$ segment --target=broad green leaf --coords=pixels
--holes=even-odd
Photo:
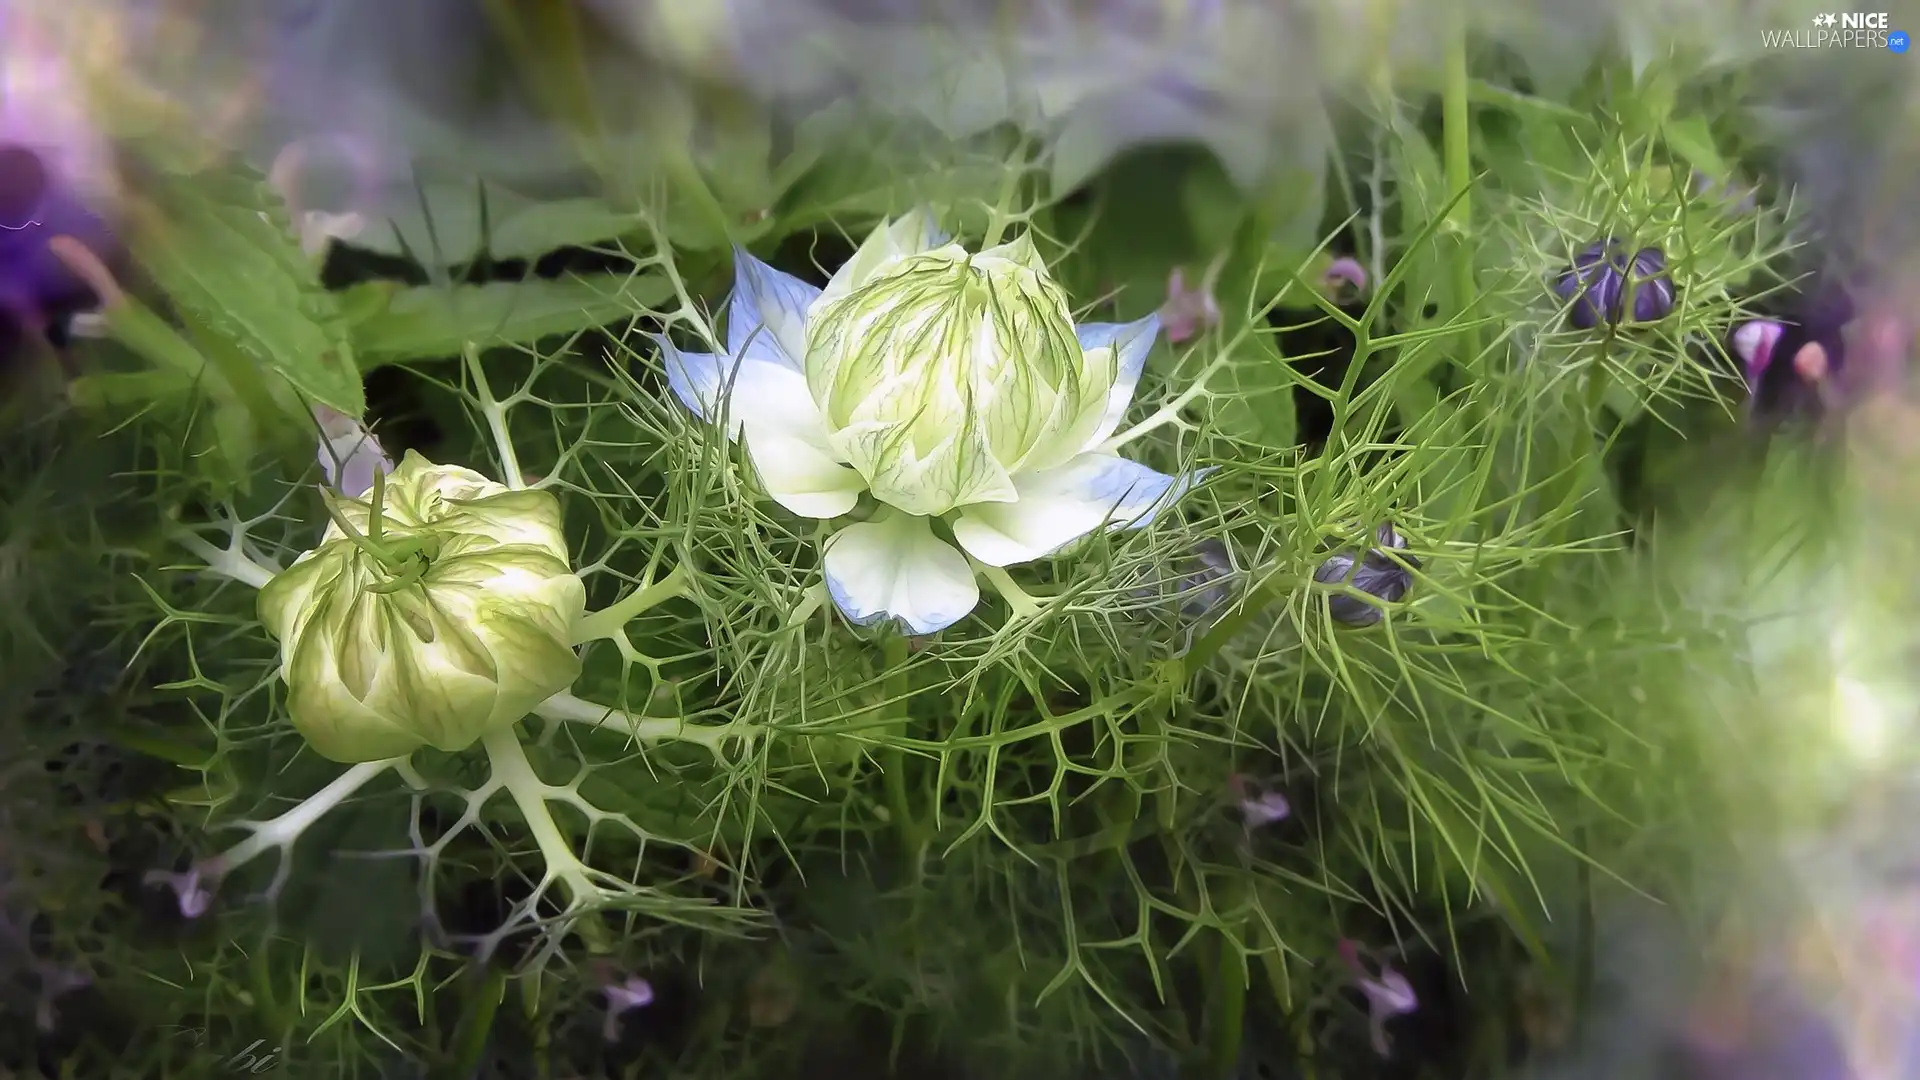
[[[1297,444],[1297,417],[1293,392],[1295,380],[1278,348],[1273,334],[1249,334],[1235,349],[1235,362],[1223,372],[1214,421],[1221,432],[1269,449],[1286,449]]]
[[[352,326],[353,339],[366,368],[412,360],[457,357],[470,342],[484,346],[527,345],[548,337],[601,327],[626,320],[668,300],[673,288],[663,277],[602,274],[559,280],[534,280],[449,288],[428,286],[400,290],[384,307],[362,314]]]
[[[487,240],[487,254],[497,260],[533,259],[565,247],[581,247],[610,241],[632,234],[642,223],[635,214],[616,209],[604,199],[589,197],[538,202],[504,194],[505,208],[496,199],[495,190],[488,189],[489,216],[495,220]]]
[[[1670,119],[1665,125],[1663,132],[1664,140],[1673,153],[1696,170],[1723,184],[1729,176],[1729,168],[1718,151],[1710,126],[1704,117],[1694,116],[1681,119]]]
[[[365,407],[364,393],[335,298],[320,285],[316,264],[301,250],[280,199],[257,176],[211,172],[192,175],[155,174],[143,190],[150,204],[132,241],[136,256],[173,303],[264,370],[276,372],[312,398],[350,416],[361,416]]]

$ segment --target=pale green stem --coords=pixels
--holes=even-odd
[[[1471,187],[1473,183],[1469,98],[1471,85],[1468,64],[1468,35],[1465,11],[1456,5],[1450,12],[1447,33],[1443,95],[1443,140],[1444,164],[1450,195],[1459,197],[1451,214],[1454,249],[1452,263],[1455,308],[1463,317],[1475,301],[1477,292]],[[1463,329],[1464,343],[1460,354],[1466,364],[1478,364],[1482,347],[1479,327],[1470,326]]]
[[[480,394],[482,409],[504,473],[502,483],[511,490],[521,490],[526,486],[506,422],[506,408],[494,396],[484,371],[477,346],[470,342],[462,349],[465,362]]]
[[[802,602],[791,612],[783,625],[783,629],[792,629],[802,625],[824,606],[829,597],[825,584],[823,582],[809,588]]]
[[[354,765],[322,789],[278,817],[253,826],[250,837],[220,855],[218,861],[222,873],[228,872],[248,862],[268,850],[286,848],[316,821],[379,775],[407,761],[406,756]]]
[[[640,717],[579,698],[568,691],[550,698],[534,709],[534,714],[549,720],[582,724],[590,727],[622,731],[643,742],[670,740],[698,743],[712,750],[728,739],[740,737],[751,729],[743,725],[729,724],[708,726],[691,724],[679,717]]]
[[[680,306],[680,313],[692,326],[695,333],[704,345],[717,356],[727,356],[727,351],[721,344],[712,326],[700,312],[675,264],[672,259],[662,259],[659,265],[660,271],[666,276]],[[648,225],[656,248],[663,252],[670,250],[667,237],[649,218]]]
[[[185,530],[177,530],[172,534],[175,540],[205,560],[208,570],[257,589],[262,588],[275,576],[275,572],[237,551],[220,549],[200,536]]]
[[[581,905],[601,893],[583,872],[584,866],[554,821],[547,804],[548,785],[538,778],[512,726],[505,726],[489,732],[482,740],[496,780],[506,789],[520,812],[547,865],[549,875],[565,888],[570,906]],[[600,928],[588,921],[575,928],[588,940],[590,947],[600,944]]]
[[[998,245],[1013,220],[1010,210],[1018,190],[1018,185],[1024,174],[1023,162],[1008,169],[997,203],[991,210],[991,217],[982,242],[982,251]]]
[[[1130,442],[1178,420],[1181,412],[1205,393],[1212,376],[1226,365],[1228,358],[1224,355],[1212,362],[1186,390],[1138,424],[1104,441],[1094,450],[1099,453],[1114,454]]]
[[[977,571],[982,574],[1010,606],[1016,619],[1030,618],[1038,615],[1043,609],[1043,604],[1019,586],[1003,568],[973,561]]]
[[[634,591],[605,609],[586,615],[574,630],[573,643],[578,645],[593,641],[614,638],[635,618],[661,603],[686,595],[691,583],[684,566],[677,566],[659,581]]]

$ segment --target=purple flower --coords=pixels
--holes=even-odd
[[[1856,308],[1849,294],[1836,287],[1822,284],[1796,303],[1789,317],[1755,319],[1737,326],[1731,334],[1731,350],[1739,358],[1748,383],[1753,411],[1764,416],[1818,410],[1828,398],[1835,377],[1843,370],[1847,356],[1847,327],[1855,321]]]
[[[1360,945],[1349,939],[1341,939],[1336,948],[1355,985],[1367,1002],[1373,1048],[1382,1058],[1390,1055],[1385,1026],[1394,1017],[1411,1014],[1418,1008],[1418,999],[1408,979],[1389,965],[1383,965],[1377,974],[1371,973],[1362,958]]]
[[[79,108],[84,98],[49,36],[11,11],[0,17],[0,224],[0,310],[31,330],[43,331],[60,318],[107,301],[118,292],[104,266],[119,250],[104,212],[114,191],[105,144]]]
[[[1174,268],[1169,277],[1166,302],[1159,312],[1168,342],[1177,345],[1192,340],[1219,323],[1222,316],[1213,292],[1223,262],[1217,259],[1207,270],[1198,288],[1188,287],[1183,268]]]
[[[1562,273],[1553,291],[1564,301],[1572,301],[1568,322],[1577,330],[1586,331],[1603,324],[1616,326],[1624,321],[1643,323],[1658,321],[1672,311],[1676,297],[1664,254],[1658,248],[1646,247],[1628,257],[1625,248],[1617,241],[1608,238],[1588,246],[1575,259],[1572,267]]]
[[[1352,552],[1340,552],[1326,559],[1315,571],[1314,580],[1323,585],[1345,585],[1387,603],[1399,602],[1410,590],[1414,581],[1409,570],[1420,568],[1420,560],[1403,552],[1406,542],[1389,523],[1376,529],[1376,547],[1357,559]],[[1375,625],[1384,617],[1379,606],[1345,592],[1329,594],[1328,603],[1331,617],[1345,625],[1360,627]]]
[[[1365,268],[1355,258],[1342,256],[1333,260],[1322,273],[1322,284],[1335,298],[1351,290],[1352,295],[1364,295],[1369,285],[1369,276]]]
[[[632,976],[619,983],[606,986],[604,990],[607,1000],[607,1011],[603,1027],[603,1036],[607,1042],[617,1042],[620,1036],[620,1018],[625,1012],[650,1006],[655,996],[653,988],[647,980],[638,976]]]

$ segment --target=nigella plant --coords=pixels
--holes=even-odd
[[[1575,330],[1588,331],[1602,325],[1655,322],[1667,316],[1675,305],[1676,293],[1665,255],[1659,248],[1643,247],[1629,255],[1626,245],[1610,237],[1589,245],[1576,256],[1571,267],[1562,273],[1553,289],[1562,300],[1571,304],[1568,314],[1569,323]]]
[[[1380,623],[1384,613],[1380,603],[1396,603],[1406,596],[1413,584],[1412,572],[1421,566],[1420,560],[1404,551],[1406,541],[1391,524],[1382,524],[1376,531],[1374,548],[1359,557],[1350,551],[1343,551],[1325,559],[1315,571],[1314,580],[1320,584],[1337,588],[1327,596],[1329,613],[1335,621],[1347,626],[1364,627]]]
[[[877,505],[871,517],[838,529],[825,543],[827,590],[842,613],[858,626],[893,620],[915,635],[933,634],[963,619],[979,602],[976,573],[1039,560],[1102,528],[1141,528],[1198,478],[1168,476],[1105,449],[1124,416],[1161,323],[1157,315],[1126,324],[1073,324],[1066,297],[1026,237],[972,254],[937,230],[929,213],[917,210],[877,229],[822,290],[739,252],[725,356],[684,352],[660,338],[672,389],[689,410],[708,420],[727,419],[729,437],[741,439],[768,495],[792,513],[825,521],[848,515],[869,495]],[[957,547],[934,532],[936,519],[947,525]]]

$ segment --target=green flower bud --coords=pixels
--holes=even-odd
[[[866,480],[875,497],[914,515],[936,515],[973,503],[1016,501],[1011,474],[1057,466],[1081,451],[1100,423],[1117,376],[1112,348],[1082,349],[1063,288],[1055,283],[1026,237],[973,255],[954,243],[926,252],[875,253],[849,287],[828,288],[808,314],[805,367],[810,391],[823,411],[834,451]]]
[[[289,719],[320,756],[351,764],[397,756],[426,745],[448,752],[465,749],[489,731],[517,722],[539,703],[571,685],[582,669],[570,636],[584,612],[585,586],[571,571],[559,503],[548,491],[510,490],[466,468],[435,465],[411,451],[382,486],[361,499],[336,501],[337,517],[319,543],[261,589],[258,614],[280,643]]]

